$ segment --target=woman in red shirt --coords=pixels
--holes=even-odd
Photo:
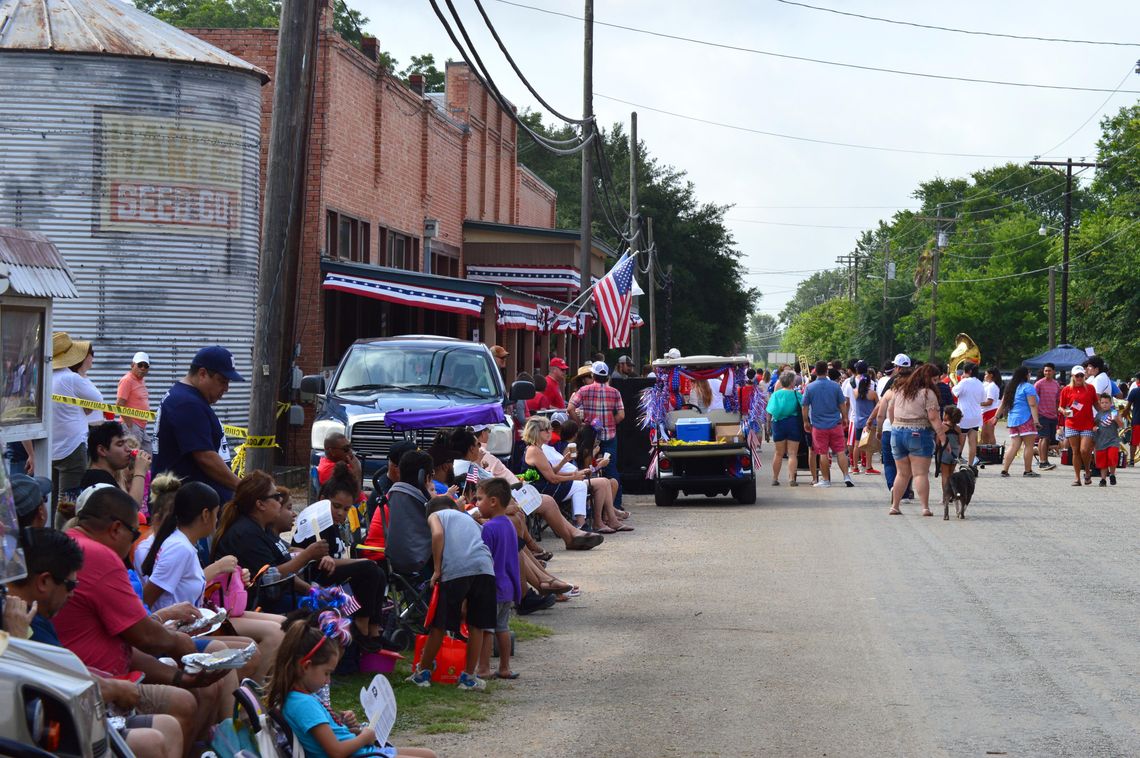
[[[1065,439],[1070,448],[1075,477],[1072,486],[1081,486],[1081,477],[1083,472],[1084,484],[1091,484],[1091,475],[1089,470],[1093,456],[1095,427],[1094,418],[1098,394],[1093,386],[1085,382],[1085,367],[1077,365],[1071,369],[1071,383],[1061,389],[1059,401],[1060,413],[1065,419]]]

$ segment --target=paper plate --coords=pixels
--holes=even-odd
[[[217,618],[217,621],[190,636],[197,637],[208,635],[218,630],[226,619],[226,615],[207,608],[200,608],[199,610],[203,618],[207,620]]]

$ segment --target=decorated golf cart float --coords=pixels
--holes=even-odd
[[[762,386],[750,384],[745,376],[750,362],[745,356],[690,356],[653,362],[656,384],[642,392],[639,422],[651,435],[651,459],[646,476],[654,481],[655,502],[659,506],[673,505],[680,494],[699,494],[708,497],[729,494],[742,504],[753,504],[756,498],[755,470],[759,463],[758,450],[765,419],[767,393]],[[700,379],[718,387],[725,408],[702,412],[688,401],[686,386]]]

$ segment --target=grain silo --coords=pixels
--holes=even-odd
[[[54,327],[93,341],[97,357],[90,377],[113,402],[116,384],[137,349],[148,353],[153,363],[149,384],[154,406],[200,346],[219,343],[232,349],[241,373],[248,377],[252,351],[260,222],[259,199],[260,88],[267,78],[262,70],[117,0],[0,0],[0,225],[39,231],[57,245],[74,273],[80,298],[57,305]],[[248,410],[248,384],[235,384],[217,409],[226,422],[244,424]]]

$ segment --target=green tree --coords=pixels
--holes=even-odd
[[[133,0],[136,7],[168,23],[181,28],[277,28],[280,22],[281,0]],[[344,0],[336,0],[334,7],[334,27],[341,36],[356,47],[360,47],[363,27],[370,21],[358,11],[348,7]],[[390,62],[389,71],[396,63],[384,53],[385,63]]]
[[[840,296],[845,290],[847,284],[845,272],[836,269],[816,272],[798,284],[795,295],[785,305],[779,316],[779,321],[785,325],[789,325],[801,314],[833,298]]]
[[[445,73],[436,67],[433,53],[429,53],[422,55],[413,55],[410,64],[397,75],[407,83],[412,74],[421,74],[424,78],[425,92],[443,92],[445,85]]]
[[[852,352],[852,340],[855,330],[857,316],[855,302],[845,298],[835,298],[808,309],[797,316],[784,333],[782,341],[782,350],[794,352],[812,362],[850,356]]]
[[[746,352],[752,353],[758,362],[765,360],[769,352],[779,351],[783,335],[783,331],[777,318],[768,313],[754,312],[749,318],[746,339]]]

